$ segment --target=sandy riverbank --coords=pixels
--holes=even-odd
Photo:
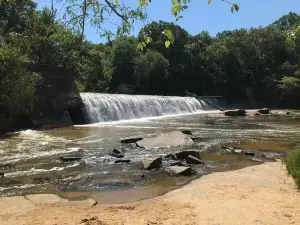
[[[300,194],[295,188],[293,180],[287,176],[283,163],[279,162],[267,163],[235,171],[211,174],[198,179],[183,187],[156,198],[126,205],[102,206],[98,205],[94,206],[82,204],[75,204],[71,205],[67,204],[38,205],[21,197],[4,198],[0,199],[0,224],[37,225],[87,224],[92,225],[111,225],[115,224],[150,225],[155,224],[176,225],[180,224],[223,225],[248,225],[252,224],[275,225],[300,224]]]

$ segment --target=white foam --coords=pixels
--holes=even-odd
[[[22,171],[18,171],[7,173],[4,174],[5,177],[15,177],[23,175],[30,175],[39,173],[55,171],[61,171],[67,168],[70,168],[75,167],[80,165],[79,161],[78,163],[72,164],[65,167],[54,167],[50,169],[38,169],[32,168],[29,170]]]

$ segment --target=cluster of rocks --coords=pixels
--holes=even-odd
[[[230,116],[251,116],[268,115],[288,115],[291,113],[287,111],[274,111],[274,112],[267,108],[262,108],[264,109],[254,110],[247,111],[244,109],[228,110],[221,114],[219,115]]]

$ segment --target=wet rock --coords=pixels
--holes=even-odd
[[[243,109],[239,109],[235,110],[228,110],[224,112],[224,115],[227,116],[246,116],[246,111]]]
[[[194,141],[198,141],[202,140],[202,138],[197,136],[192,135],[192,136],[189,137]]]
[[[5,176],[4,172],[0,172],[0,179],[4,178],[4,174]]]
[[[145,178],[145,174],[143,174],[142,173],[141,178]]]
[[[187,159],[189,155],[190,155],[199,159],[201,159],[200,153],[201,152],[192,150],[189,150],[185,151],[177,152],[175,155],[177,159],[181,159],[182,160]]]
[[[187,130],[182,130],[181,132],[184,134],[189,135],[193,135],[191,131]]]
[[[193,156],[189,155],[186,160],[186,163],[189,164],[202,164],[203,162],[203,161]]]
[[[124,155],[123,154],[119,154],[113,153],[109,155],[116,158],[124,158]]]
[[[33,183],[41,184],[40,183],[50,182],[52,180],[48,177],[35,177],[32,179]]]
[[[123,149],[119,150],[120,149],[115,149],[111,152],[114,154],[123,154],[125,151]]]
[[[13,165],[14,164],[8,163],[3,163],[5,164],[0,164],[0,169],[5,169],[3,170],[11,168]]]
[[[269,114],[270,114],[270,109],[266,108],[262,108],[264,109],[259,109],[257,112],[264,115]]]
[[[122,138],[121,143],[129,144],[130,143],[135,143],[144,139],[140,137],[134,137],[136,138],[131,138],[123,139]]]
[[[82,159],[82,157],[80,156],[61,156],[60,159],[64,162],[78,161]]]
[[[171,166],[187,166],[187,165],[179,161],[178,161],[171,163],[170,167]]]
[[[290,112],[286,111],[278,111],[280,112],[276,112],[273,114],[278,115],[290,115]]]
[[[175,155],[172,153],[167,155],[166,154],[165,158],[175,160],[177,159],[176,155]]]
[[[178,131],[173,131],[171,132],[163,133],[157,136],[153,137],[144,138],[143,140],[137,142],[137,143],[140,147],[149,148],[173,146],[181,146],[190,145],[194,143],[192,139],[191,140],[190,135],[183,134],[182,132]]]
[[[160,157],[161,158],[157,158],[153,160],[150,160],[142,161],[143,168],[147,170],[158,169],[161,167],[162,163],[162,158]]]
[[[106,158],[102,161],[105,163],[107,163],[111,161],[110,159]]]
[[[122,160],[116,160],[115,163],[130,163],[131,161],[132,160],[124,159]]]
[[[171,166],[167,168],[167,171],[173,175],[186,176],[190,176],[196,174],[196,173],[191,167],[179,166]]]
[[[255,153],[250,151],[242,151],[243,154],[249,156],[255,156]]]

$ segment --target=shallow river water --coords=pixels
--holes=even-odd
[[[213,172],[231,170],[262,163],[263,159],[253,157],[229,154],[220,149],[220,145],[234,146],[250,150],[259,150],[267,153],[273,157],[283,157],[287,154],[287,150],[299,146],[300,140],[300,115],[295,111],[292,115],[282,116],[268,116],[229,118],[223,118],[215,117],[213,112],[205,112],[179,116],[154,118],[110,123],[96,124],[43,131],[28,130],[15,133],[0,139],[0,172],[4,173],[4,177],[0,179],[0,194],[4,196],[15,195],[21,195],[31,193],[56,193],[66,198],[77,199],[92,196],[101,204],[106,204],[128,202],[159,195],[186,183],[202,175]],[[169,162],[163,161],[163,169],[149,172],[141,169],[140,161],[166,155],[171,152],[184,149],[200,150],[205,163],[194,168],[199,174],[191,177],[173,177],[167,174],[164,169]],[[202,138],[191,146],[171,148],[153,149],[140,149],[120,144],[120,140],[124,138],[154,135],[165,131],[188,130]],[[132,161],[128,164],[114,164],[115,158],[109,156],[113,149],[122,147],[126,149],[125,158]],[[80,156],[84,159],[79,162],[62,162],[59,157],[65,155]]]

